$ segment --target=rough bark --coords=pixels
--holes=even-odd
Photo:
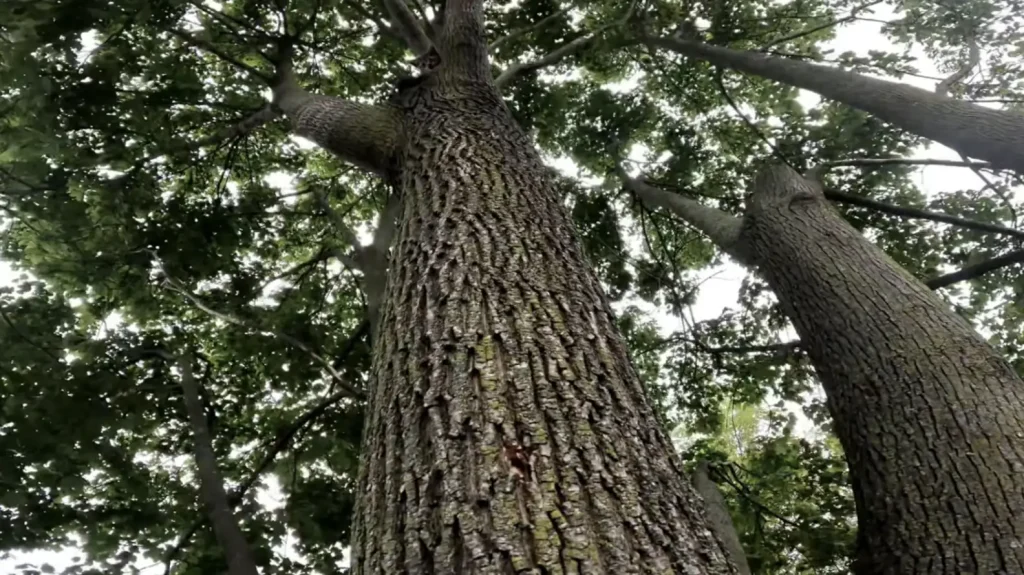
[[[460,72],[430,74],[404,98],[406,140],[398,162],[402,207],[374,351],[373,385],[365,431],[352,555],[355,574],[569,574],[734,573],[720,544],[705,524],[702,502],[684,480],[684,470],[646,400],[597,279],[587,265],[570,219],[528,138],[514,122],[490,79],[472,81],[473,50],[455,41],[443,54],[459,53]],[[452,11],[475,10],[464,2],[448,6]]]
[[[371,105],[334,97],[309,93],[299,86],[293,75],[290,62],[284,62],[279,73],[280,77],[274,83],[274,106],[286,115],[292,125],[292,133],[304,137],[358,167],[382,176],[387,176],[391,171],[402,136],[401,116],[392,107]]]
[[[1024,384],[1005,360],[945,303],[849,226],[830,208],[818,187],[787,168],[774,166],[759,176],[749,204],[742,240],[796,328],[824,386],[836,430],[848,457],[857,505],[860,532],[857,573],[1024,573]]]
[[[851,72],[812,63],[742,51],[679,38],[657,38],[647,40],[651,45],[677,52],[685,56],[704,60],[712,64],[759,76],[811,91],[867,112],[906,131],[939,142],[967,156],[988,161],[996,169],[1010,169],[1024,173],[1024,115],[1013,111],[994,110],[903,84],[872,78]]]

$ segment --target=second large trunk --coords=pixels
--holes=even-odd
[[[837,432],[849,461],[858,511],[860,538],[856,569],[860,573],[1024,573],[1024,384],[1010,366],[939,298],[848,225],[829,206],[817,188],[786,167],[766,169],[755,185],[743,233],[744,244],[796,327],[823,383]]]

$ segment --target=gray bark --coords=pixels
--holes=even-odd
[[[682,466],[646,399],[597,279],[587,265],[569,217],[529,139],[513,121],[490,77],[480,76],[476,50],[462,34],[479,33],[468,19],[477,8],[464,1],[448,6],[458,34],[445,36],[442,67],[403,97],[405,141],[396,164],[402,204],[374,350],[373,382],[365,431],[352,554],[355,574],[440,574],[575,573],[598,574],[734,573],[720,544],[706,524],[702,503],[685,481]]]
[[[225,489],[223,479],[218,469],[216,456],[212,446],[212,437],[206,421],[206,417],[192,369],[190,354],[184,353],[178,359],[181,382],[186,409],[193,434],[195,457],[203,502],[214,529],[215,536],[225,554],[230,575],[259,575],[257,567],[248,543],[243,534],[235,517]]]
[[[744,551],[724,497],[718,487],[709,476],[709,467],[707,461],[699,461],[691,479],[693,487],[704,500],[710,527],[723,543],[731,560],[737,568],[739,575],[750,575],[751,571]]]
[[[647,40],[651,45],[677,52],[685,56],[704,60],[712,64],[759,76],[811,91],[867,112],[906,131],[942,143],[966,156],[986,160],[996,169],[1011,169],[1024,174],[1024,115],[1014,111],[993,110],[903,84],[877,79],[846,71],[821,65],[737,50],[679,38],[657,38]]]
[[[785,167],[768,168],[757,180],[749,205],[741,240],[792,321],[823,383],[837,432],[849,462],[859,519],[858,573],[1024,573],[1024,383],[1002,357],[940,299],[846,223],[827,203],[819,188]]]

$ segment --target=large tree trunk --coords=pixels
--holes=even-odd
[[[967,156],[988,161],[996,168],[1012,169],[1024,174],[1024,115],[1011,111],[1000,111],[957,100],[903,84],[877,79],[827,66],[727,48],[679,38],[649,39],[650,44],[720,66],[759,76],[811,91],[867,112],[906,131],[939,142]]]
[[[688,485],[670,442],[655,420],[595,276],[588,267],[568,216],[528,138],[512,120],[492,83],[431,76],[406,98],[406,136],[398,169],[403,204],[374,353],[373,384],[365,433],[357,519],[352,548],[356,574],[567,573],[607,574],[732,573],[719,543],[706,527],[701,503]]]
[[[841,219],[827,203],[818,188],[786,167],[767,169],[755,184],[740,242],[774,290],[801,337],[823,383],[837,432],[848,458],[857,503],[860,535],[857,569],[858,573],[1024,573],[1024,384],[1003,358],[945,303]]]

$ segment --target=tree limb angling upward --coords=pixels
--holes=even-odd
[[[196,296],[187,290],[173,278],[167,276],[164,281],[165,285],[172,290],[180,294],[199,309],[212,316],[234,325],[276,337],[304,352],[325,369],[339,386],[354,398],[364,399],[363,392],[349,385],[331,363],[314,351],[306,344],[300,340],[286,333],[266,330],[261,328],[234,316],[214,310],[206,305]]]
[[[272,82],[272,77],[244,63],[229,55],[209,42],[194,36],[186,32],[173,28],[168,28],[167,32],[180,39],[187,44],[203,51],[209,52],[242,71],[269,84]]]
[[[795,32],[787,36],[773,40],[759,49],[762,52],[780,44],[804,37],[825,29],[856,20],[859,13],[875,5],[882,3],[883,0],[872,0],[868,2],[854,7],[847,16],[840,18],[815,26]]]
[[[724,547],[740,575],[750,575],[751,571],[724,498],[717,486],[711,479],[709,475],[709,466],[706,460],[701,460],[697,464],[691,479],[691,484],[704,501],[706,507],[709,526]]]
[[[926,285],[933,290],[943,288],[961,282],[976,279],[983,275],[1011,265],[1024,263],[1024,249],[1019,249],[1007,253],[1001,256],[987,260],[952,273],[937,277],[926,281]]]
[[[977,168],[990,168],[991,164],[987,162],[977,162],[966,160],[921,159],[913,158],[854,158],[856,159],[841,160],[822,164],[819,166],[829,168],[838,167],[882,166],[891,165],[920,166],[939,166],[954,167]]]
[[[632,17],[637,2],[633,2],[622,17],[613,22],[601,26],[594,30],[567,43],[536,60],[528,62],[514,64],[500,74],[495,80],[495,84],[499,89],[505,86],[521,74],[551,66],[556,65],[567,57],[575,54],[592,42],[602,33],[612,28],[625,25]],[[535,25],[539,27],[544,20]],[[552,19],[555,15],[547,17]]]
[[[416,58],[420,58],[429,54],[433,47],[433,43],[425,32],[423,27],[404,0],[382,0],[394,27],[401,35]]]
[[[742,220],[718,209],[705,206],[699,202],[678,194],[672,193],[650,185],[639,179],[629,176],[619,163],[615,169],[626,187],[638,196],[644,204],[651,208],[662,208],[668,210],[705,234],[724,251],[742,263],[746,263],[747,259],[740,246],[740,235],[742,227]]]
[[[968,45],[968,61],[959,69],[936,85],[935,93],[941,96],[946,96],[952,86],[966,79],[974,68],[980,63],[980,49],[973,35],[969,35],[966,40]]]
[[[402,131],[402,123],[397,111],[387,107],[360,103],[340,98],[309,93],[299,85],[293,70],[290,47],[283,46],[275,77],[270,83],[273,91],[273,104],[290,119],[294,134],[311,140],[323,148],[358,167],[381,176],[386,176],[392,168]]]
[[[488,50],[492,53],[505,44],[528,34],[538,31],[550,23],[567,13],[569,9],[561,9],[543,18],[532,25],[514,30],[508,34],[496,40],[489,45]]]
[[[305,412],[288,427],[278,435],[274,442],[257,465],[251,471],[248,478],[237,487],[227,498],[228,504],[232,509],[240,503],[249,490],[253,487],[265,471],[270,468],[276,458],[288,447],[295,435],[311,424],[331,407],[346,398],[352,398],[348,391],[342,390],[327,397]],[[176,557],[192,537],[209,518],[204,516],[193,523],[179,538],[165,557],[165,575],[170,575],[170,569]],[[334,361],[334,369],[339,369],[365,333],[368,325],[365,321],[358,326]],[[168,353],[162,351],[161,357],[173,359]]]
[[[811,91],[869,113],[906,131],[941,143],[963,154],[990,162],[994,169],[1010,169],[1024,174],[1024,114],[1009,111],[995,110],[942,96],[904,84],[874,78],[836,68],[711,45],[701,42],[671,37],[649,38],[644,39],[650,46],[665,49],[721,67],[726,67]]]
[[[232,511],[217,464],[212,444],[212,437],[207,426],[206,417],[192,370],[190,354],[185,353],[179,355],[178,364],[185,403],[194,438],[195,455],[204,503],[207,508],[216,536],[226,555],[230,575],[259,575],[251,550]]]
[[[877,211],[907,218],[921,219],[950,224],[973,230],[999,234],[1024,239],[1024,232],[1003,226],[926,210],[889,204],[832,189],[824,189],[824,196],[831,201],[868,208]]]

